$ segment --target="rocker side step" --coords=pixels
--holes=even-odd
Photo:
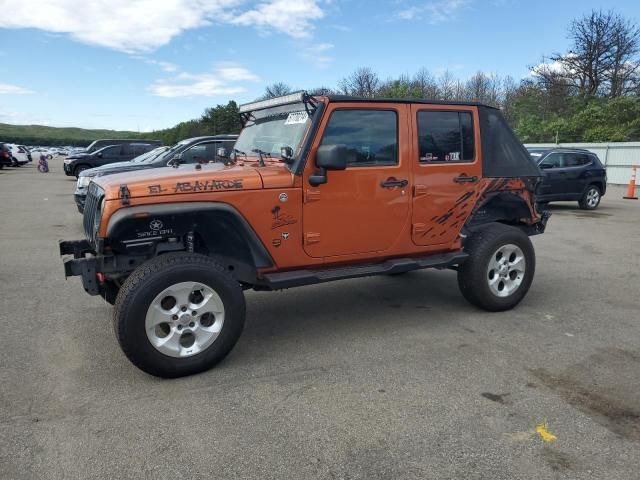
[[[445,268],[463,263],[469,255],[461,251],[433,255],[417,258],[406,258],[390,259],[380,263],[372,264],[364,264],[355,266],[332,268],[321,270],[299,270],[264,274],[260,285],[272,289],[283,289],[338,280],[385,274],[397,274],[419,269],[432,268]]]

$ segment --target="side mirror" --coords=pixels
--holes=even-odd
[[[171,166],[175,168],[176,168],[182,163],[184,163],[182,159],[182,155],[183,154],[179,153],[175,155],[167,162],[167,166]]]
[[[217,157],[223,158],[227,158],[228,157],[228,153],[226,149],[223,147],[219,147],[216,153]]]
[[[98,152],[96,156],[99,158],[102,158],[103,156],[103,152]]]
[[[326,145],[318,148],[316,156],[316,166],[322,169],[331,170],[344,170],[347,166],[347,147],[344,145]]]
[[[543,162],[539,164],[539,167],[542,169],[549,169],[554,168],[553,165],[554,164]]]
[[[314,174],[309,177],[309,182],[312,186],[316,186],[327,183],[327,170],[344,170],[347,166],[347,147],[344,145],[326,145],[318,148],[316,155],[316,165],[318,168]]]

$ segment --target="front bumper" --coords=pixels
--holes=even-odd
[[[147,260],[148,256],[111,254],[98,254],[87,240],[73,240],[67,241],[59,240],[59,252],[61,256],[73,256],[63,260],[65,277],[80,276],[84,290],[91,295],[99,295],[104,296],[105,290],[104,282],[108,280],[123,279],[132,271]]]
[[[100,295],[101,291],[97,276],[98,270],[98,263],[96,253],[87,240],[65,241],[60,240],[59,245],[60,256],[73,255],[73,258],[68,258],[63,261],[65,274],[65,278],[72,276],[81,276],[83,287],[88,294],[93,295]]]
[[[63,169],[66,175],[69,176],[73,176],[73,165],[70,163],[63,163]]]

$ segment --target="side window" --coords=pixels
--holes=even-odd
[[[552,153],[547,156],[542,160],[541,164],[543,164],[549,168],[560,168],[564,166],[563,158],[563,154],[559,153]]]
[[[465,162],[473,161],[475,157],[475,149],[473,120],[471,112],[436,111],[419,111],[418,116],[418,127],[419,159],[420,163]]]
[[[346,145],[348,152],[348,158],[347,163],[348,167],[377,166],[394,165],[398,164],[397,113],[391,110],[350,109],[348,110],[336,110],[332,113],[325,130],[321,145],[335,145],[339,144]]]
[[[135,155],[136,153],[135,146],[132,144],[123,144],[121,147],[121,154],[124,155]]]
[[[569,153],[564,155],[565,163],[565,167],[576,167],[584,165],[587,163],[586,155]]]
[[[215,141],[210,143],[204,143],[198,144],[192,147],[186,151],[182,153],[182,161],[186,163],[207,163],[215,159]]]
[[[120,155],[121,153],[122,148],[119,144],[115,146],[109,147],[104,150],[103,151],[103,156],[108,157],[115,157]]]

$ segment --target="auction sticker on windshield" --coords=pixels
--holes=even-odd
[[[299,124],[304,123],[308,120],[308,115],[306,111],[302,111],[300,112],[295,112],[289,113],[289,114],[284,124],[286,125]]]

